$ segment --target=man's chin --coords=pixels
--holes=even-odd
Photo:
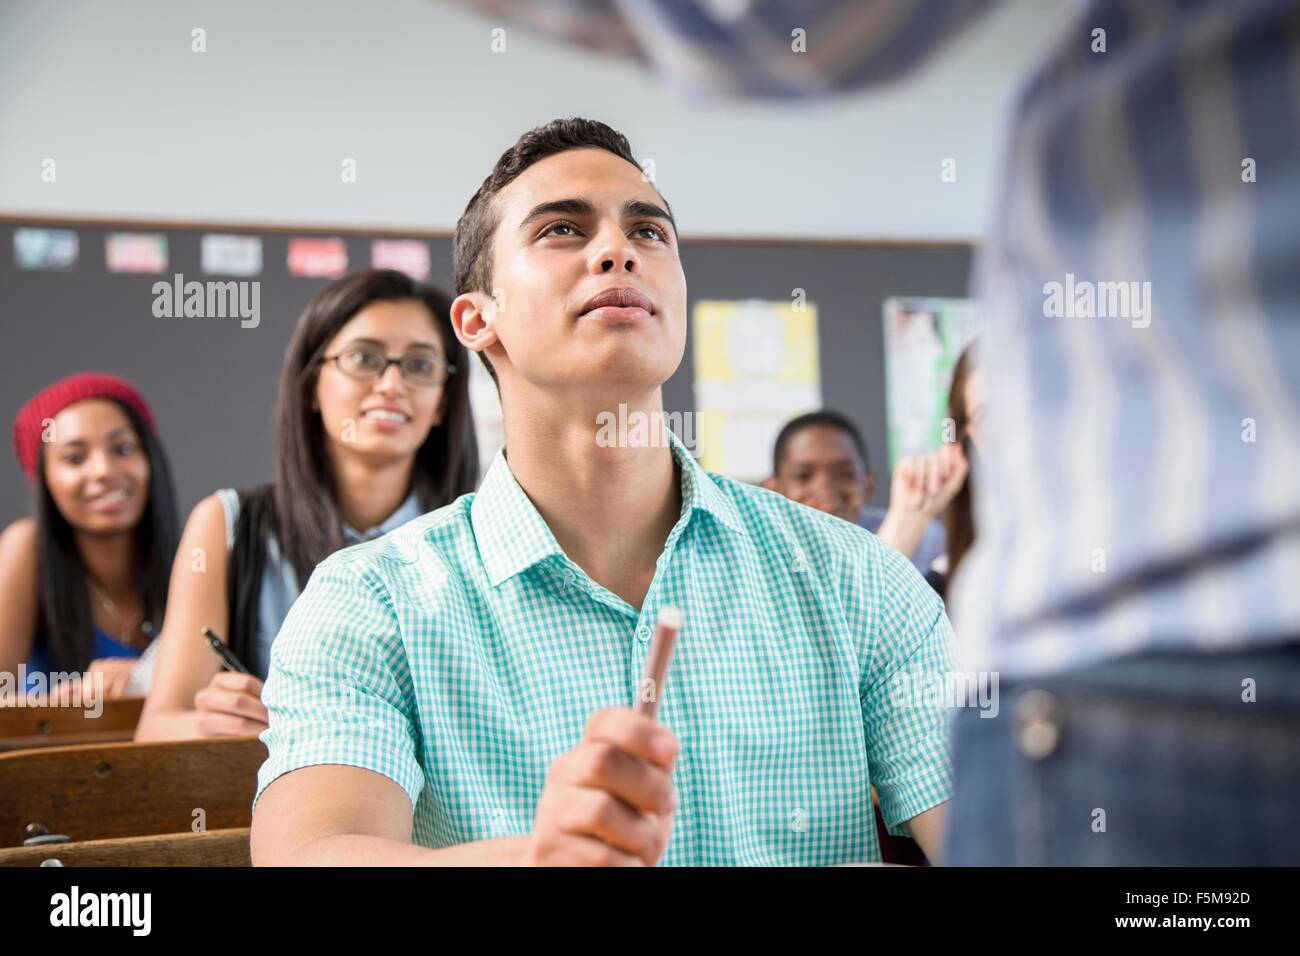
[[[610,343],[605,347],[592,348],[590,360],[583,363],[586,379],[594,383],[622,384],[632,390],[658,387],[668,380],[678,368],[682,359],[681,352],[671,357],[646,347],[644,342],[638,344],[629,340],[621,343]]]

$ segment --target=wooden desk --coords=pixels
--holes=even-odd
[[[132,740],[144,703],[144,697],[108,699],[102,703],[102,710],[96,717],[83,706],[62,706],[48,703],[31,706],[10,705],[0,708],[0,752],[95,742],[100,743]]]

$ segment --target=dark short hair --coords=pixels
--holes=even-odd
[[[624,135],[599,121],[575,117],[555,120],[526,132],[499,157],[491,172],[472,197],[457,223],[453,239],[453,281],[456,295],[474,291],[492,294],[492,238],[501,219],[493,199],[497,194],[534,164],[553,155],[575,149],[590,148],[603,149],[640,168]],[[479,357],[495,381],[496,373],[485,353],[479,352]]]
[[[846,415],[830,410],[825,409],[801,415],[786,423],[777,436],[773,450],[773,476],[779,473],[780,465],[785,455],[788,444],[796,434],[805,429],[816,426],[826,426],[838,429],[847,434],[850,438],[861,456],[865,470],[870,473],[870,463],[866,444],[858,428]]]

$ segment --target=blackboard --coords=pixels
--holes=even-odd
[[[218,487],[254,485],[270,477],[273,396],[285,346],[303,305],[328,279],[291,276],[286,263],[290,239],[338,237],[346,244],[350,269],[369,267],[373,239],[418,239],[428,243],[432,259],[431,279],[450,288],[450,237],[447,233],[208,223],[159,223],[124,220],[84,222],[7,216],[0,219],[0,322],[4,331],[0,405],[7,427],[21,403],[42,386],[75,371],[96,370],[121,374],[139,385],[153,404],[172,464],[183,518],[195,502]],[[891,296],[967,296],[972,254],[968,245],[777,240],[686,237],[681,246],[690,300],[758,298],[789,301],[792,289],[801,288],[817,306],[823,404],[848,414],[862,426],[878,476],[885,468],[885,401],[882,299]],[[238,318],[161,318],[154,315],[154,284],[178,273],[201,282],[213,277],[200,272],[200,241],[207,233],[260,236],[264,263],[260,274],[260,323],[246,329]],[[71,229],[78,235],[78,263],[69,271],[22,270],[14,257],[14,231],[23,227]],[[107,271],[104,239],[112,232],[159,232],[167,235],[168,267],[162,275]],[[29,487],[13,456],[0,470],[0,526],[29,512]],[[667,411],[693,412],[690,336],[684,362],[664,388]],[[879,481],[876,501],[885,501],[888,481]]]

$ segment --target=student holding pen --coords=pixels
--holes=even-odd
[[[178,549],[156,672],[136,734],[137,740],[256,735],[267,728],[261,693],[272,640],[315,565],[339,548],[382,534],[473,489],[477,478],[477,451],[469,407],[465,352],[450,328],[447,296],[396,271],[372,270],[350,274],[327,285],[311,300],[299,321],[286,352],[277,401],[274,481],[247,493],[223,488],[194,507]],[[249,673],[223,669],[202,633],[204,627],[221,636]]]
[[[636,163],[625,137],[601,123],[571,118],[530,131],[502,156],[461,217],[453,245],[457,293],[451,315],[459,340],[489,363],[501,392],[506,441],[477,492],[381,538],[332,556],[318,567],[275,642],[265,696],[270,722],[250,840],[257,864],[826,864],[879,860],[871,793],[874,784],[890,829],[912,833],[933,860],[949,787],[944,708],[904,688],[943,680],[952,634],[940,602],[910,562],[866,531],[773,493],[701,470],[674,435],[641,447],[598,442],[601,414],[621,406],[661,421],[663,384],[683,360],[687,291],[672,213]],[[682,625],[670,658],[654,635],[657,622]],[[650,688],[658,719],[637,711]]]

